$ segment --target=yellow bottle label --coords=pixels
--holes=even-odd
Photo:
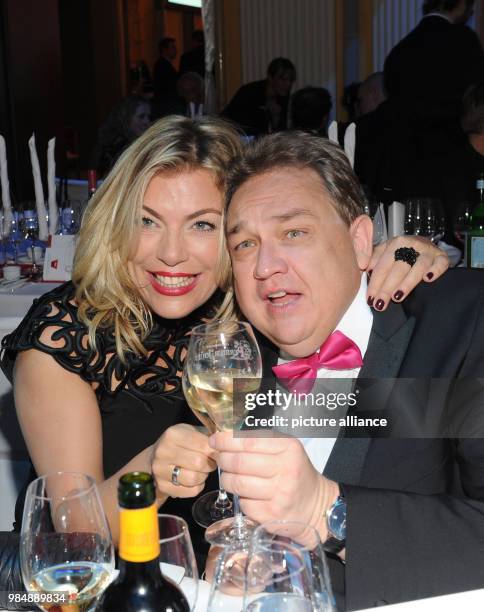
[[[159,557],[160,552],[158,520],[156,504],[147,508],[135,509],[130,509],[120,508],[120,532],[119,555],[123,560],[130,562],[147,562]]]

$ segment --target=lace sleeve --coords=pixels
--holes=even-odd
[[[156,318],[150,334],[143,342],[148,352],[146,357],[128,353],[123,362],[118,356],[115,349],[115,340],[111,329],[100,330],[96,336],[97,350],[93,349],[88,342],[87,328],[78,318],[72,283],[66,283],[35,301],[27,315],[17,329],[3,339],[0,366],[11,382],[14,363],[18,352],[35,348],[52,356],[65,369],[76,374],[93,386],[99,401],[101,395],[114,396],[122,389],[139,399],[150,409],[151,400],[162,394],[166,400],[182,398],[182,393],[180,377],[190,329],[206,315],[208,308],[213,309],[212,301],[185,319],[172,321]]]

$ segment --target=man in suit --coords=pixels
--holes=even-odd
[[[454,379],[481,376],[484,368],[484,278],[476,271],[459,270],[430,286],[424,283],[401,305],[402,292],[397,292],[386,310],[380,302],[373,313],[366,301],[366,269],[372,249],[372,223],[363,212],[362,190],[342,151],[333,143],[308,134],[279,133],[257,141],[232,168],[228,176],[226,234],[233,267],[235,292],[240,309],[261,335],[265,382],[276,374],[292,385],[315,378],[357,379],[356,387],[370,402],[349,410],[348,415],[389,414],[395,427],[393,437],[380,430],[375,437],[352,437],[347,426],[345,435],[307,439],[288,437],[233,437],[231,433],[216,433],[209,442],[218,451],[224,489],[240,494],[242,511],[257,522],[279,519],[301,521],[316,527],[331,556],[330,566],[334,588],[347,609],[358,609],[484,586],[484,428],[481,424],[482,385],[471,379],[459,386]],[[404,275],[419,255],[408,250],[395,252]],[[419,378],[409,391],[395,379]],[[458,394],[464,409],[452,413]],[[449,325],[451,317],[460,324]],[[425,429],[412,431],[415,424]]]
[[[239,89],[224,110],[222,116],[236,123],[249,135],[260,135],[286,129],[289,102],[291,89],[296,78],[296,70],[292,62],[288,58],[279,57],[272,60],[268,66],[266,79],[245,84]]]
[[[176,109],[180,102],[176,90],[176,86],[179,75],[172,63],[176,58],[177,54],[176,40],[170,37],[165,37],[160,40],[158,47],[159,51],[159,56],[154,66],[153,71],[154,107],[154,116],[159,117],[168,114]]]
[[[460,107],[464,92],[484,75],[484,56],[481,44],[475,32],[465,25],[473,9],[474,0],[425,0],[423,7],[424,15],[418,26],[395,46],[385,60],[384,79],[388,99],[363,122],[360,152],[357,151],[356,169],[359,176],[377,197],[390,202],[411,196],[426,195],[428,165],[445,156],[448,151],[459,146],[464,139],[459,126]]]

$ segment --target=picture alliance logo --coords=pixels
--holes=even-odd
[[[196,358],[197,361],[206,360],[212,360],[223,357],[238,361],[245,361],[252,358],[252,350],[248,341],[244,340],[236,340],[230,347],[226,347],[219,345],[209,350],[197,353]]]

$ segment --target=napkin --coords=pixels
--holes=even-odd
[[[54,137],[48,141],[47,160],[47,173],[48,195],[49,223],[49,234],[53,236],[56,232],[58,219],[58,213],[56,197],[55,172],[55,143],[56,139]]]
[[[405,205],[399,202],[395,201],[389,206],[388,213],[388,237],[391,238],[402,235],[406,232],[404,231],[405,213]]]
[[[7,238],[11,230],[11,226],[13,217],[12,212],[10,194],[8,175],[8,171],[6,155],[6,146],[4,137],[0,135],[0,175],[2,195],[3,211],[4,215],[3,220],[2,236]]]
[[[34,134],[33,133],[29,141],[29,145],[32,168],[35,193],[39,230],[39,239],[45,242],[48,238],[48,231],[44,196],[40,172],[39,160],[37,154]]]
[[[339,144],[338,137],[338,125],[336,121],[332,121],[328,129],[328,136],[329,140],[337,144]]]
[[[344,149],[347,156],[349,160],[351,167],[354,168],[355,149],[356,127],[356,123],[351,123],[347,128],[345,133],[344,140]]]

